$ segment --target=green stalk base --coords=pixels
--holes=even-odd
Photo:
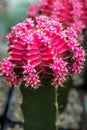
[[[21,89],[20,87],[23,96],[22,111],[23,109],[24,119],[25,119],[24,122],[24,130],[56,130],[55,124],[56,116],[55,99],[55,88],[52,86],[48,84],[51,84],[46,81],[48,80],[45,80],[44,85],[44,87],[41,86],[40,88],[36,90],[32,89],[29,87],[27,88],[23,86],[21,86]],[[58,100],[59,107],[58,111],[62,112],[64,109],[67,102],[67,96],[69,91],[72,86],[72,81],[71,79],[66,83],[65,83],[64,88],[60,87],[58,89],[58,95],[59,93]]]
[[[25,120],[24,125],[24,130],[55,130],[55,107],[54,103],[55,97],[55,90],[53,86],[49,86],[47,85],[44,87],[42,87],[36,90],[34,90],[30,88],[26,88],[22,86],[21,89],[23,97],[23,99],[22,108]]]

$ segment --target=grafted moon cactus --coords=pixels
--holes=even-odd
[[[86,25],[87,27],[87,1],[85,0],[77,0],[79,1],[75,0],[53,0],[55,1],[51,0],[39,0],[39,3],[36,3],[34,4],[30,7],[29,8],[27,15],[31,17],[35,17],[36,16],[40,13],[44,15],[46,15],[53,18],[58,20],[64,24],[62,25],[69,26],[70,26],[77,21],[80,22],[78,21],[82,22],[83,26]]]
[[[65,27],[73,27],[75,31],[76,30],[78,37],[79,42],[80,40],[80,44],[83,40],[82,32],[87,26],[87,1],[85,0],[39,0],[39,3],[34,4],[31,6],[29,8],[27,15],[29,17],[35,18],[37,16],[41,14],[44,15],[48,16],[53,19],[60,21],[63,25]]]
[[[73,73],[80,73],[83,64],[84,58],[84,52],[82,48],[78,46],[78,42],[76,39],[77,36],[72,28],[68,28],[66,31],[58,21],[50,20],[48,17],[44,16],[38,16],[35,21],[31,20],[32,19],[27,19],[21,23],[20,23],[13,27],[11,33],[7,35],[7,39],[9,40],[8,44],[9,48],[9,53],[10,57],[5,59],[1,62],[0,63],[0,72],[6,79],[9,83],[13,85],[17,85],[20,81],[21,80],[23,80],[26,86],[30,86],[35,89],[41,86],[41,80],[45,78],[47,78],[51,79],[51,82],[53,86],[57,87],[60,85],[62,85],[65,80]]]

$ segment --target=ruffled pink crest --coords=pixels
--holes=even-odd
[[[77,20],[79,24],[80,21],[86,28],[87,24],[87,1],[85,0],[67,0],[63,1],[59,0],[47,0],[43,1],[45,0],[40,0],[39,4],[38,2],[39,8],[38,14],[35,15],[35,18],[39,13],[40,11],[40,14],[48,16],[53,19],[56,20],[60,21],[65,27],[70,27],[75,23],[76,23]],[[82,33],[82,30],[85,28],[79,28],[79,29]],[[77,31],[78,33],[78,27],[74,29]],[[78,39],[81,35],[81,34],[80,32]]]
[[[11,64],[13,65],[12,70],[10,67],[10,70],[5,68],[3,62],[0,63],[0,73],[1,73],[5,76],[7,81],[14,85],[18,84],[21,78],[23,79],[26,86],[30,86],[35,89],[41,86],[40,81],[41,80],[47,76],[51,73],[51,77],[53,74],[54,79],[52,80],[52,84],[56,87],[63,84],[64,81],[74,72],[78,73],[81,69],[83,64],[84,58],[84,53],[83,49],[78,46],[76,38],[77,38],[76,34],[73,29],[74,28],[69,28],[65,31],[61,23],[57,21],[51,20],[47,17],[45,16],[41,16],[36,18],[35,25],[33,20],[29,19],[26,20],[22,23],[17,24],[16,26],[12,28],[12,32],[7,36],[8,41],[9,39],[9,45],[8,43],[10,56],[9,58],[8,65]],[[2,73],[2,68],[3,68],[4,73]],[[77,69],[75,65],[77,65]]]

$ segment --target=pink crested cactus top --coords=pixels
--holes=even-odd
[[[32,17],[34,18],[40,14],[42,14],[48,16],[53,19],[60,21],[63,25],[65,27],[73,27],[76,31],[78,35],[78,40],[81,41],[83,40],[82,34],[82,30],[87,27],[87,1],[85,0],[39,0],[39,3],[35,4],[30,7],[29,8],[28,13],[28,17]]]
[[[33,4],[30,8],[29,6],[28,15],[28,16],[33,17],[37,16],[40,13],[44,15],[46,15],[56,19],[63,23],[65,26],[69,26],[75,22],[78,21],[79,23],[79,21],[83,23],[83,24],[87,26],[87,1],[85,0],[39,0],[39,3],[37,3]]]
[[[1,75],[5,77],[6,81],[15,86],[16,85],[22,80],[23,80],[26,86],[30,86],[33,88],[37,88],[42,85],[41,84],[41,80],[45,78],[51,78],[52,85],[56,87],[63,84],[64,81],[73,73],[80,73],[81,70],[83,65],[84,57],[84,52],[82,48],[78,46],[77,36],[74,30],[71,28],[64,29],[60,22],[52,20],[45,16],[40,16],[35,19],[36,20],[27,19],[21,23],[20,23],[13,27],[11,33],[7,35],[9,50],[9,57],[0,62],[0,71]]]

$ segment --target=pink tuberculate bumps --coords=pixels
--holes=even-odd
[[[80,44],[83,40],[82,32],[87,26],[87,1],[85,0],[39,0],[39,3],[33,4],[33,5],[29,7],[28,14],[27,12],[28,17],[30,17],[34,18],[40,14],[48,16],[52,19],[57,20],[61,22],[65,28],[68,27],[73,27],[74,29],[77,33],[78,37],[78,41],[80,41]]]
[[[82,24],[87,26],[87,1],[85,0],[39,0],[39,3],[33,4],[33,5],[29,7],[28,13],[27,15],[31,17],[35,17],[36,16],[40,13],[47,16],[52,17],[54,19],[56,19],[63,23],[64,26],[70,26],[76,22],[78,21],[79,22],[77,23],[82,22]]]
[[[69,29],[65,30],[60,22],[53,20],[45,16],[40,16],[35,19],[36,20],[27,19],[21,23],[20,23],[13,27],[11,33],[7,35],[9,50],[9,58],[5,59],[1,62],[0,63],[0,72],[6,79],[9,83],[13,85],[17,85],[22,79],[26,86],[30,86],[35,89],[40,87],[41,85],[41,80],[49,77],[51,80],[51,84],[55,87],[62,85],[67,78],[74,73],[80,73],[81,70],[83,65],[84,57],[84,52],[82,48],[78,46],[78,42],[76,34],[72,28],[67,28]]]

